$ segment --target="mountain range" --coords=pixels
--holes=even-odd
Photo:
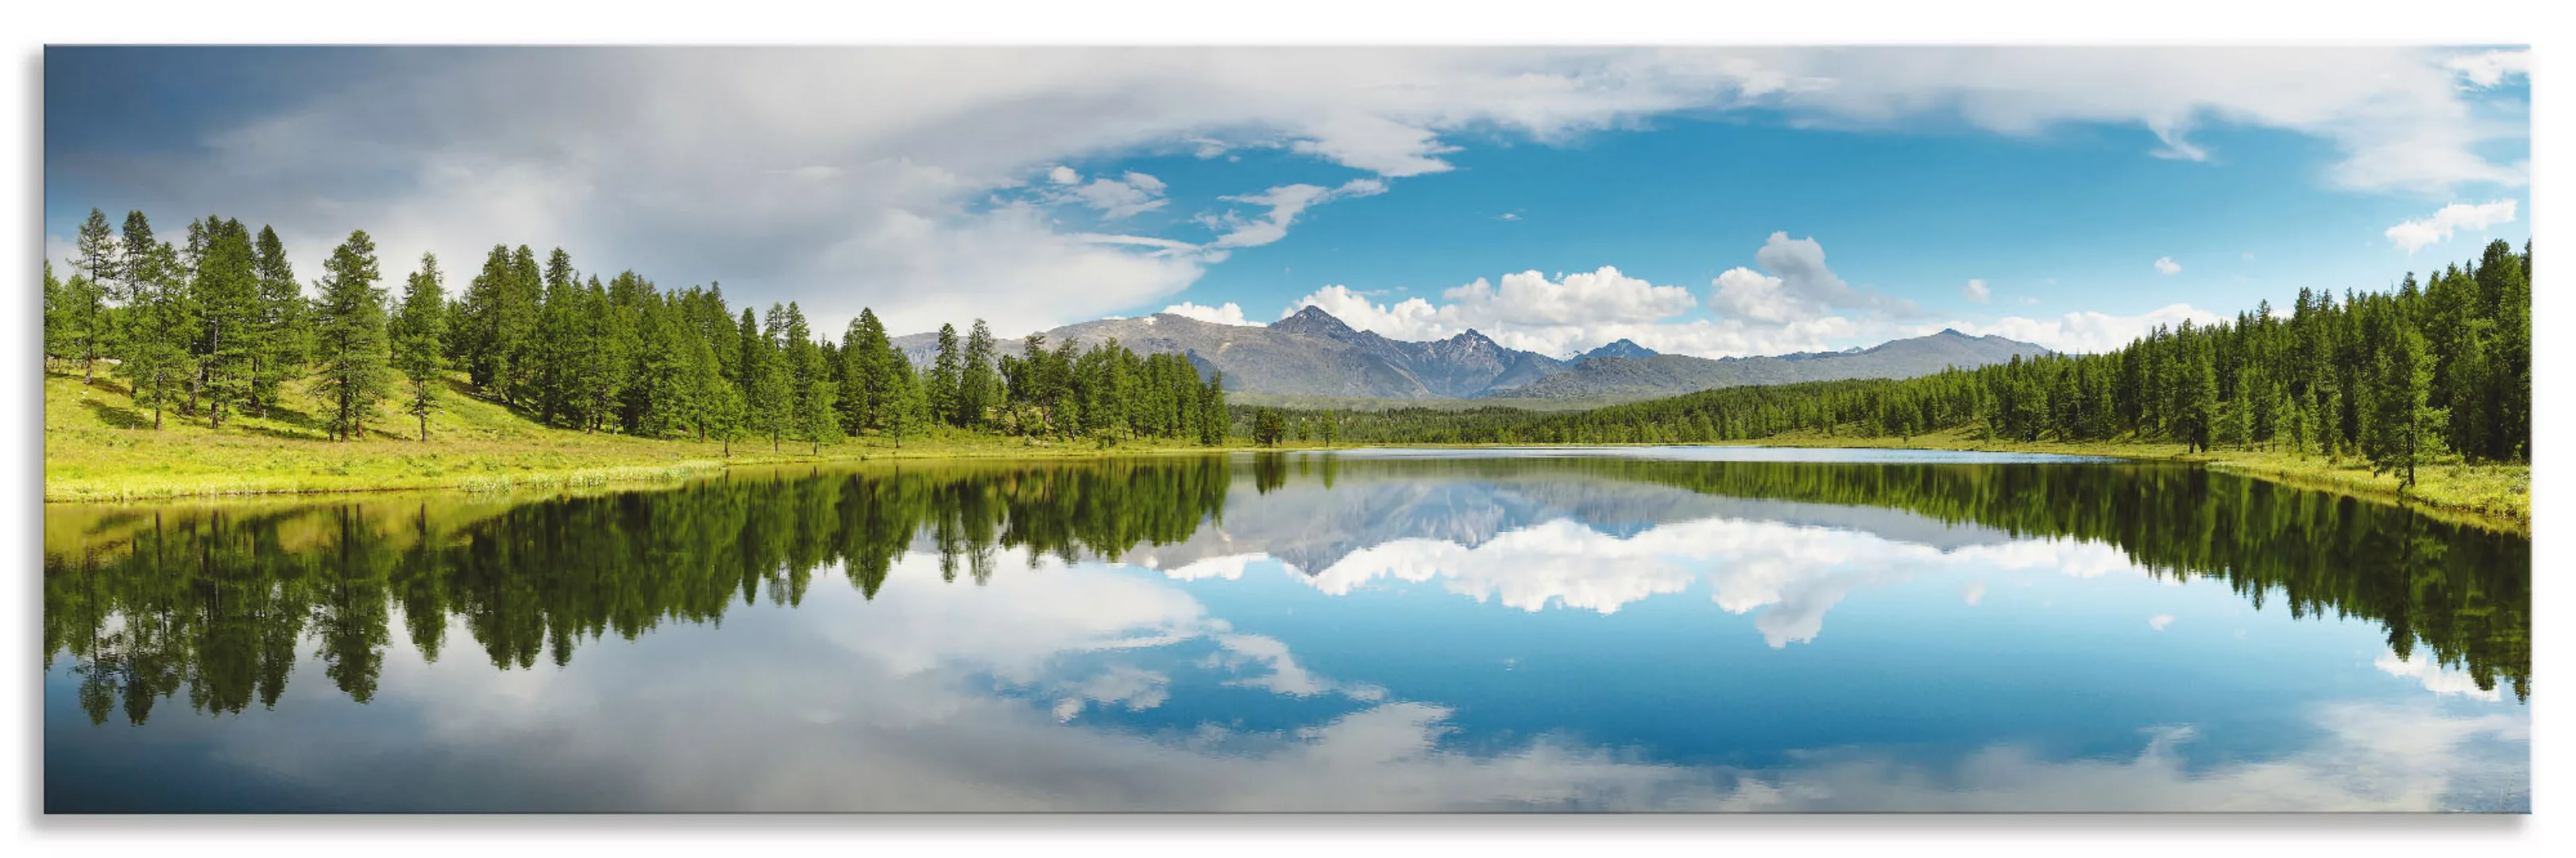
[[[1730,386],[1864,378],[1902,378],[2047,354],[2046,348],[1997,336],[1971,337],[1953,330],[1847,351],[1720,359],[1661,354],[1623,339],[1566,359],[1505,347],[1473,329],[1443,340],[1407,341],[1353,328],[1319,307],[1310,306],[1267,326],[1224,325],[1172,314],[1087,321],[1043,332],[1050,347],[1071,337],[1086,346],[1112,339],[1137,352],[1186,354],[1203,372],[1223,371],[1229,392],[1397,400],[1472,399],[1637,400]],[[898,336],[892,342],[917,364],[928,365],[936,351],[936,334]],[[999,353],[1019,355],[1021,339],[998,340]]]

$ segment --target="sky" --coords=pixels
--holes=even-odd
[[[1562,357],[1625,338],[1659,351],[1715,357],[1851,348],[1951,328],[2080,352],[2113,349],[2156,324],[2215,320],[2314,290],[2377,289],[2529,236],[2529,51],[2497,46],[2325,48],[2038,48],[48,48],[44,54],[45,254],[67,275],[78,225],[91,209],[144,211],[166,237],[209,213],[276,227],[304,279],[353,228],[373,236],[392,284],[434,252],[459,293],[495,243],[565,249],[585,274],[633,270],[667,290],[719,282],[735,306],[795,300],[819,331],[836,332],[866,306],[900,334],[983,318],[1003,337],[1094,318],[1172,312],[1232,324],[1265,324],[1311,304],[1387,337],[1433,340],[1474,329],[1505,345]]]

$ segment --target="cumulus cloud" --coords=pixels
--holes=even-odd
[[[1344,285],[1327,285],[1289,304],[1282,318],[1308,306],[1320,307],[1354,327],[1398,339],[1441,339],[1472,329],[1505,346],[1563,357],[1625,338],[1661,353],[1716,357],[1828,350],[1830,342],[1899,333],[1891,318],[1919,315],[1915,303],[1852,287],[1827,267],[1820,243],[1773,232],[1754,258],[1769,274],[1740,266],[1716,277],[1708,304],[1721,318],[1676,321],[1699,303],[1688,289],[1628,276],[1614,267],[1552,277],[1531,270],[1443,290],[1440,304],[1420,296],[1384,304]]]
[[[2183,270],[2181,266],[2169,257],[2160,257],[2153,262],[2153,267],[2159,274],[2170,275],[2176,274]]]
[[[2041,320],[2018,316],[2005,317],[1988,324],[1953,320],[1941,325],[1923,325],[1912,329],[1916,334],[1933,333],[1946,326],[1975,336],[1998,335],[2068,353],[2101,353],[2122,347],[2160,325],[2173,327],[2187,321],[2196,326],[2213,324],[2226,320],[2220,314],[2183,304],[2174,304],[2143,314],[2122,317],[2093,311],[2069,312],[2055,319]]]
[[[2456,232],[2465,231],[2479,234],[2498,224],[2513,222],[2517,218],[2518,200],[2505,199],[2481,204],[2453,203],[2442,208],[2428,218],[2407,220],[2385,230],[2384,235],[2391,243],[2406,250],[2410,255],[2425,246],[2451,239]]]
[[[1970,301],[1981,304],[1990,303],[1992,293],[1983,279],[1970,279],[1962,289],[1962,295]]]
[[[1248,320],[1239,304],[1231,302],[1212,307],[1185,301],[1164,308],[1161,312],[1218,324],[1241,326],[1248,326],[1260,324]]]
[[[438,49],[354,53],[331,73],[255,77],[284,82],[173,136],[173,147],[47,161],[49,183],[167,216],[218,209],[277,227],[305,272],[353,226],[369,230],[387,259],[474,259],[496,242],[567,248],[583,268],[634,269],[668,287],[722,280],[738,301],[799,300],[824,329],[870,305],[900,330],[985,315],[1002,331],[1028,330],[1170,300],[1233,249],[1275,242],[1325,185],[1288,185],[1235,200],[1258,208],[1228,221],[1208,251],[1089,241],[1018,208],[1060,194],[1113,220],[1171,207],[1158,182],[1140,174],[1086,178],[1069,165],[1166,150],[1214,158],[1244,146],[1280,149],[1380,180],[1447,171],[1466,131],[1555,144],[1675,111],[1763,110],[1794,125],[1894,132],[1951,122],[2018,137],[2076,124],[2140,127],[2156,135],[2155,152],[2193,158],[2212,154],[2191,132],[2221,122],[2319,137],[2341,153],[2326,180],[2359,190],[2443,189],[2463,183],[2522,184],[2528,162],[2497,163],[2483,148],[2527,136],[2523,123],[2489,120],[2460,84],[2500,83],[2528,65],[2521,54],[2398,48],[2238,48],[1144,49],[924,48]],[[1788,339],[1768,330],[1694,333],[1709,350]],[[93,201],[48,199],[48,211],[84,209]],[[253,65],[285,54],[242,54]]]
[[[1790,239],[1785,232],[1773,232],[1754,259],[1768,274],[1742,267],[1730,269],[1714,280],[1711,308],[1731,318],[1767,324],[1813,321],[1835,310],[1881,310],[1910,315],[1916,308],[1908,301],[1863,292],[1846,283],[1826,266],[1822,246],[1812,238]]]
[[[1845,529],[1748,519],[1713,518],[1658,525],[1627,537],[1604,533],[1565,517],[1504,532],[1476,546],[1435,538],[1404,538],[1358,549],[1302,580],[1327,594],[1344,595],[1382,577],[1411,582],[1439,581],[1450,592],[1533,612],[1554,606],[1609,614],[1654,595],[1681,593],[1705,579],[1719,608],[1738,614],[1760,611],[1753,624],[1774,649],[1815,640],[1828,611],[1853,592],[1903,581],[1919,574],[1964,569],[2045,570],[2079,578],[2139,569],[2114,546],[2070,540],[2028,540],[1945,549]],[[1984,594],[1981,582],[1968,590],[1971,605]]]
[[[1473,329],[1506,346],[1563,356],[1622,338],[1620,332],[1657,327],[1657,323],[1692,309],[1698,302],[1685,287],[1654,284],[1607,265],[1594,271],[1550,276],[1534,270],[1503,275],[1498,281],[1478,280],[1442,291],[1440,305],[1419,297],[1383,304],[1343,285],[1328,285],[1294,301],[1280,314],[1282,319],[1308,306],[1317,306],[1356,328],[1399,339],[1424,340],[1446,338]]]

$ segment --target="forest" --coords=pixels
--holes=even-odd
[[[45,659],[70,656],[89,718],[142,724],[165,698],[210,715],[275,705],[299,659],[317,659],[340,692],[366,702],[398,633],[429,660],[469,644],[448,639],[460,619],[476,656],[500,670],[570,662],[579,646],[611,636],[631,640],[667,623],[715,624],[745,603],[799,604],[819,573],[837,572],[872,601],[907,552],[935,553],[943,581],[979,584],[1016,567],[1003,549],[1071,561],[1116,559],[1141,546],[1176,544],[1218,521],[1298,512],[1256,500],[1290,481],[1560,480],[1655,483],[1717,496],[1883,507],[2033,538],[2071,538],[2111,543],[2154,576],[2222,579],[2261,609],[2372,619],[2400,657],[2420,653],[2527,700],[2530,670],[2531,542],[2381,506],[2202,469],[2151,463],[2081,469],[2027,465],[1838,465],[1585,458],[1394,461],[1263,453],[1248,458],[1174,457],[749,470],[669,489],[465,504],[451,496],[167,508],[84,507],[47,522],[43,574]]]
[[[422,442],[453,374],[462,371],[472,394],[519,409],[547,426],[654,438],[765,439],[774,450],[791,440],[814,448],[866,433],[901,439],[930,427],[1102,444],[1147,438],[1211,445],[1223,443],[1230,425],[1221,376],[1204,379],[1185,356],[1136,353],[1112,341],[1088,345],[1027,337],[1023,356],[1001,355],[981,319],[961,338],[953,325],[941,327],[935,360],[918,369],[895,348],[873,310],[863,309],[836,341],[813,331],[796,303],[731,311],[718,284],[665,292],[633,272],[585,277],[560,248],[540,264],[529,246],[495,245],[462,293],[451,298],[438,259],[425,253],[397,296],[384,286],[374,242],[360,230],[332,250],[308,299],[273,228],[251,235],[239,221],[212,216],[190,222],[182,243],[158,239],[144,212],[129,212],[119,231],[95,208],[80,229],[75,270],[65,279],[45,265],[45,344],[49,363],[95,381],[102,367],[126,384],[156,430],[173,416],[220,428],[230,416],[278,408],[281,384],[301,380],[323,404],[322,422],[334,440],[359,440],[385,404],[416,419]]]
[[[1758,440],[1796,433],[1869,439],[1964,431],[1989,442],[2164,442],[2196,450],[2266,450],[2364,463],[2410,487],[2426,462],[2523,463],[2531,460],[2531,250],[2493,241],[2479,258],[2374,292],[2302,290],[2286,313],[2265,302],[2225,322],[2161,326],[2109,353],[2056,355],[1912,378],[1727,388],[1577,412],[1543,413],[1504,407],[1327,411],[1227,406],[1221,373],[1205,376],[1190,357],[1027,336],[1018,355],[1002,354],[985,323],[940,328],[935,356],[919,367],[894,346],[874,311],[863,308],[837,339],[813,331],[796,303],[730,309],[719,284],[665,291],[630,270],[607,279],[577,271],[567,252],[495,245],[462,291],[451,298],[438,259],[426,254],[393,296],[363,230],[333,249],[307,297],[275,232],[212,216],[190,222],[180,243],[158,239],[143,212],[130,212],[119,231],[96,209],[79,229],[78,259],[68,279],[45,267],[45,341],[50,367],[94,380],[103,369],[124,383],[156,429],[173,416],[220,428],[232,414],[266,414],[290,380],[323,403],[319,422],[334,439],[360,439],[385,404],[414,419],[423,442],[444,397],[461,390],[557,428],[706,441],[766,440],[773,452],[791,441],[815,451],[849,437],[904,438],[930,429],[1110,446],[1137,439],[1215,446],[1246,435],[1257,444],[1703,443]]]
[[[2450,265],[2421,282],[2410,272],[2393,290],[2332,295],[2304,288],[2285,315],[2266,302],[2228,322],[2159,326],[2125,347],[2102,354],[2055,355],[1901,380],[1858,380],[1728,388],[1571,413],[1546,414],[1499,408],[1447,411],[1417,408],[1372,412],[1266,411],[1253,422],[1277,437],[1333,443],[1698,443],[1763,439],[1793,432],[1899,439],[1941,430],[1969,430],[1990,441],[2085,441],[2162,440],[2198,449],[2261,449],[2363,461],[2412,485],[2417,466],[2441,458],[2480,463],[2529,462],[2531,454],[2531,252],[2496,240],[2474,262]]]

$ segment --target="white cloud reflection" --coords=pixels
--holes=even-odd
[[[1503,533],[1474,547],[1437,539],[1400,539],[1361,549],[1304,579],[1327,594],[1344,595],[1381,578],[1416,583],[1438,580],[1447,591],[1532,612],[1554,605],[1609,614],[1652,595],[1680,593],[1704,578],[1718,606],[1737,615],[1761,610],[1754,623],[1772,647],[1812,641],[1821,630],[1825,613],[1852,591],[1906,581],[1919,574],[1969,569],[2052,570],[2082,578],[2138,569],[2113,545],[2064,539],[2028,540],[1945,549],[1850,530],[1766,521],[1716,518],[1660,525],[1627,538],[1603,534],[1566,517]]]

